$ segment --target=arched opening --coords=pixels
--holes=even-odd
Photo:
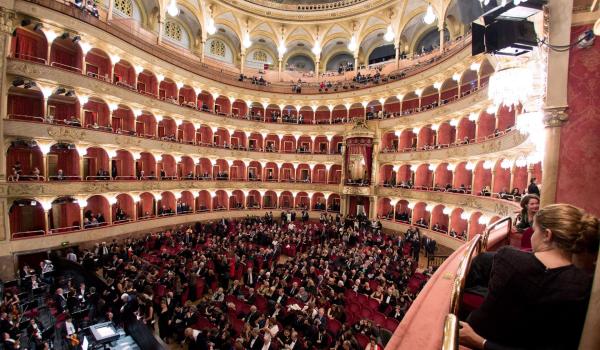
[[[437,166],[435,170],[434,175],[435,180],[434,189],[439,190],[451,190],[453,185],[453,172],[447,168],[450,166],[448,163],[442,163]]]
[[[246,135],[243,131],[237,130],[236,130],[232,133],[231,138],[231,147],[232,149],[241,150],[245,150],[246,148],[247,141],[245,140],[247,139]]]
[[[17,79],[13,81],[13,86],[9,87],[8,96],[8,113],[10,119],[24,120],[40,122],[44,122],[45,111],[44,98],[41,91],[37,88],[32,88],[34,83],[28,80],[22,80],[23,84],[18,87],[14,87],[14,84],[19,83],[22,81]]]
[[[248,180],[251,181],[262,181],[263,174],[262,170],[262,166],[260,162],[255,160],[248,162],[247,172]]]
[[[472,176],[472,171],[467,166],[468,162],[462,162],[457,164],[455,168],[454,175],[453,188],[456,193],[470,194],[471,190]]]
[[[116,196],[116,201],[114,205],[112,205],[112,220],[113,224],[117,224],[129,222],[135,219],[134,218],[136,204],[134,200],[130,194],[122,193]]]
[[[491,180],[492,176],[491,172],[491,168],[494,164],[490,161],[479,161],[475,167],[474,172],[474,177],[472,193],[478,195],[491,196]]]
[[[12,204],[9,210],[9,218],[11,237],[14,239],[41,236],[45,234],[45,213],[41,203],[34,199],[15,199]]]
[[[174,81],[168,78],[164,78],[159,84],[159,99],[176,104],[178,100],[177,91],[177,86]]]
[[[79,121],[79,102],[73,90],[68,90],[64,88],[59,88],[48,98],[47,114],[47,120],[56,123],[69,125],[73,124],[79,126],[81,125]]]
[[[448,233],[449,215],[445,213],[448,212],[443,204],[438,204],[433,208],[431,212],[431,216],[432,230],[443,233]]]
[[[172,192],[166,191],[162,192],[157,205],[158,207],[158,216],[167,216],[174,215],[177,204],[175,203],[177,202],[175,196]]]
[[[456,130],[455,126],[448,122],[444,122],[439,125],[437,132],[437,140],[436,144],[442,147],[448,147],[455,143]]]
[[[150,113],[146,112],[142,112],[142,114],[137,117],[136,124],[136,132],[139,137],[151,138],[155,138],[157,136],[156,131],[157,133],[157,123],[155,117]]]
[[[194,125],[190,122],[184,120],[178,127],[178,140],[179,140],[184,143],[189,144],[195,144],[196,132]]]
[[[56,67],[67,70],[74,71],[81,73],[83,68],[81,66],[83,53],[78,44],[76,44],[69,36],[67,32],[61,36],[57,37],[52,43],[50,57],[50,65]]]
[[[414,187],[418,189],[427,189],[433,185],[432,180],[433,180],[432,175],[433,171],[429,169],[429,164],[420,164],[415,172],[415,176]]]
[[[178,101],[180,105],[188,107],[194,109],[196,109],[196,102],[197,102],[195,90],[192,87],[185,85],[179,89],[179,94]]]
[[[211,180],[213,177],[213,169],[211,160],[207,158],[201,158],[197,166],[196,167],[196,173],[198,177],[202,180]]]
[[[240,190],[235,190],[231,193],[229,206],[230,210],[241,210],[245,208],[245,202],[244,193]]]
[[[154,217],[156,214],[156,207],[155,196],[149,192],[145,192],[139,195],[140,199],[138,203],[137,214],[138,220],[146,219]]]
[[[299,137],[297,141],[296,152],[299,153],[311,153],[312,147],[313,142],[310,136],[304,135]]]
[[[320,192],[317,192],[312,195],[312,210],[321,211],[325,211],[326,209],[326,200],[324,194]]]
[[[328,183],[331,184],[339,184],[341,183],[342,175],[342,169],[341,165],[337,164],[331,166],[330,170],[328,172]]]
[[[263,181],[273,182],[277,182],[279,178],[279,167],[277,163],[273,162],[268,162],[265,164],[264,177],[265,177]]]
[[[388,131],[383,134],[382,137],[381,141],[382,145],[382,151],[383,153],[394,152],[398,150],[398,147],[399,143],[394,131]]]
[[[239,160],[234,160],[229,170],[230,180],[235,181],[245,181],[246,179],[246,167],[243,161]]]
[[[52,146],[49,153],[47,154],[47,158],[48,180],[80,180],[79,155],[74,145],[62,143],[59,143]]]
[[[91,97],[83,107],[84,118],[83,119],[85,128],[90,128],[104,130],[110,130],[110,114],[109,106],[102,100],[98,100],[92,98]]]
[[[223,159],[217,159],[213,166],[213,170],[214,178],[217,180],[225,181],[229,179],[229,165],[227,160]]]
[[[177,165],[177,174],[178,178],[188,180],[194,180],[195,178],[195,166],[196,168],[194,161],[191,157],[187,156],[182,156],[180,161]]]
[[[135,117],[133,112],[129,107],[119,106],[112,114],[112,131],[116,133],[130,135],[135,135],[136,124]]]
[[[412,211],[412,223],[417,226],[424,228],[428,228],[430,221],[430,212],[426,210],[427,204],[423,202],[419,202],[415,204],[415,205]]]
[[[400,199],[396,205],[396,221],[402,222],[407,224],[411,222],[412,212],[413,211],[409,208],[408,201],[404,199]]]
[[[181,197],[177,200],[177,209],[176,207],[177,214],[186,214],[193,213],[194,201],[195,201],[193,193],[189,191],[184,191],[181,193]]]
[[[158,136],[161,140],[168,141],[177,141],[177,127],[176,123],[173,118],[167,117],[163,117],[163,119],[159,121],[158,126]]]
[[[155,97],[158,95],[158,82],[156,77],[152,71],[145,69],[139,73],[137,80],[137,91],[143,94]]]
[[[284,191],[280,194],[279,199],[279,208],[283,210],[293,209],[294,204],[293,195],[290,191]]]
[[[331,212],[338,213],[340,212],[340,196],[337,194],[330,194],[328,198],[327,199],[327,210]]]
[[[43,181],[45,177],[43,162],[43,155],[39,148],[35,142],[20,140],[12,141],[8,149],[7,154],[6,163],[7,167],[6,172],[9,181],[21,181],[25,180],[36,181]]]
[[[459,142],[463,144],[467,144],[475,140],[476,136],[476,123],[468,118],[470,117],[464,117],[460,119],[458,124],[457,137],[457,143]]]
[[[122,59],[115,64],[114,68],[113,81],[116,85],[125,87],[132,90],[135,90],[134,82],[135,84],[136,74],[135,69],[133,65],[127,61]]]
[[[160,180],[172,180],[177,179],[177,165],[173,155],[163,154],[159,162],[158,166],[160,173]],[[172,208],[175,206],[173,204]]]
[[[461,208],[455,208],[452,212],[450,220],[451,223],[449,233],[450,237],[466,240],[468,235],[467,232],[469,220],[469,215]]]
[[[49,212],[49,225],[50,233],[60,233],[78,230],[81,228],[80,208],[76,199],[67,196],[65,197],[59,197],[52,202]]]
[[[106,81],[110,81],[111,62],[109,56],[105,52],[100,49],[96,48],[92,48],[85,56],[85,71],[87,76]]]
[[[379,184],[385,187],[395,187],[396,183],[396,174],[391,164],[385,164],[380,167],[379,174],[380,179],[379,180]]]
[[[379,198],[378,201],[378,211],[377,215],[378,219],[391,220],[393,219],[394,215],[394,209],[390,202],[391,202],[389,198]]]
[[[227,97],[223,96],[218,96],[215,102],[215,113],[219,114],[220,115],[227,115],[231,114],[231,105],[230,101]]]
[[[309,197],[307,192],[301,191],[296,194],[295,199],[295,208],[299,210],[306,210],[310,208],[310,197]]]
[[[214,194],[212,204],[213,202],[213,210],[226,210],[229,201],[229,197],[227,193],[223,190],[217,190]]]
[[[312,183],[327,183],[326,170],[326,169],[325,165],[321,164],[315,164],[311,172],[313,174],[311,175]],[[301,172],[301,178],[303,178],[302,175],[302,169]]]
[[[87,199],[87,203],[83,211],[84,212],[83,219],[83,226],[85,229],[90,228],[94,228],[107,225],[108,221],[112,214],[110,209],[110,205],[108,201],[104,196],[100,195],[94,195]]]
[[[200,191],[196,200],[196,210],[199,212],[210,211],[212,207],[211,208],[212,198],[210,192],[206,190],[201,190],[203,191]]]
[[[256,190],[250,190],[248,194],[246,199],[247,203],[246,204],[248,209],[259,209],[261,208],[261,204],[262,202],[260,193]]]
[[[417,138],[415,134],[412,129],[404,129],[401,133],[399,139],[399,150],[403,152],[410,151],[416,149],[417,145]]]
[[[47,64],[47,52],[48,46],[46,37],[41,30],[34,31],[29,28],[19,27],[15,29],[11,43],[11,52],[13,57],[24,60]],[[31,25],[32,28],[35,25]]]
[[[157,180],[156,167],[156,161],[154,155],[148,152],[141,152],[139,159],[136,159],[136,172],[138,179],[143,180]]]
[[[83,179],[88,180],[110,180],[109,165],[109,158],[107,152],[103,149],[99,147],[91,147],[87,149],[85,154],[80,155],[83,159],[83,164],[82,175]]]
[[[512,164],[505,164],[506,162],[503,163],[504,159],[498,159],[494,166],[494,179],[493,184],[492,193],[496,194],[500,194],[500,198],[504,198],[510,191],[509,185],[510,187],[511,170]]]
[[[277,193],[274,192],[276,191],[267,191],[263,197],[263,209],[277,209]]]

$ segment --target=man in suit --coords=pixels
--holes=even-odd
[[[539,188],[536,183],[536,179],[534,176],[532,179],[531,177],[530,183],[528,187],[527,192],[529,194],[534,194],[538,196],[538,197],[540,196],[540,192]]]
[[[299,287],[298,289],[298,284],[297,282],[293,282],[291,287],[288,287],[286,291],[286,294],[289,296],[294,296],[298,293]]]
[[[59,314],[63,313],[65,308],[67,305],[67,300],[63,293],[63,289],[61,288],[57,288],[53,297],[54,303],[58,314]]]
[[[262,335],[261,332],[260,333],[258,329],[252,329],[251,334],[252,336],[249,343],[247,347],[248,348],[252,350],[260,350],[262,349],[264,344],[264,340]]]
[[[190,328],[186,328],[184,332],[186,338],[189,342],[188,350],[208,350],[208,345],[206,335],[201,331]]]
[[[252,327],[256,321],[260,316],[260,314],[257,310],[257,307],[254,305],[253,304],[250,308],[250,312],[241,319],[247,323],[249,323]]]

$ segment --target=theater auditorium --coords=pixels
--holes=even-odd
[[[541,350],[600,349],[600,275],[598,265],[600,197],[598,182],[600,151],[600,2],[596,0],[0,0],[0,283],[0,349],[115,350]]]

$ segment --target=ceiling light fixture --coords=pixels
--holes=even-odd
[[[384,35],[384,40],[388,42],[394,41],[395,35],[393,31],[391,23],[390,25],[388,25],[386,33]]]
[[[172,17],[176,17],[179,13],[179,8],[178,10],[177,4],[175,0],[171,0],[167,8],[167,10],[168,14]]]
[[[244,35],[243,41],[242,43],[244,48],[248,48],[252,45],[252,41],[251,41],[249,33],[246,32]]]
[[[348,44],[348,48],[352,53],[353,51],[353,54],[357,47],[356,39],[355,35],[352,35],[351,39],[350,37],[350,42]]]
[[[215,23],[213,18],[209,18],[207,22],[207,29],[206,29],[208,34],[211,35],[215,34],[216,30],[216,28]]]
[[[433,23],[435,21],[436,17],[432,7],[430,3],[427,8],[426,12],[423,18],[424,23],[428,24],[428,25]]]

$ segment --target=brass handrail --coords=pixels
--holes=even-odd
[[[448,314],[445,318],[443,335],[442,346],[442,350],[454,350],[458,349],[458,329],[459,331],[458,322],[458,317],[453,314]]]
[[[489,225],[488,226],[483,234],[483,235],[481,243],[481,251],[486,251],[488,247],[488,242],[490,234],[495,228],[499,226],[505,222],[508,222],[507,239],[508,239],[512,225],[512,217],[508,216],[507,216],[496,221]]]
[[[453,284],[449,311],[451,314],[458,315],[460,303],[463,295],[467,276],[469,270],[473,259],[481,250],[481,241],[482,237],[481,234],[477,234],[467,245],[464,255],[458,267],[456,275]]]

